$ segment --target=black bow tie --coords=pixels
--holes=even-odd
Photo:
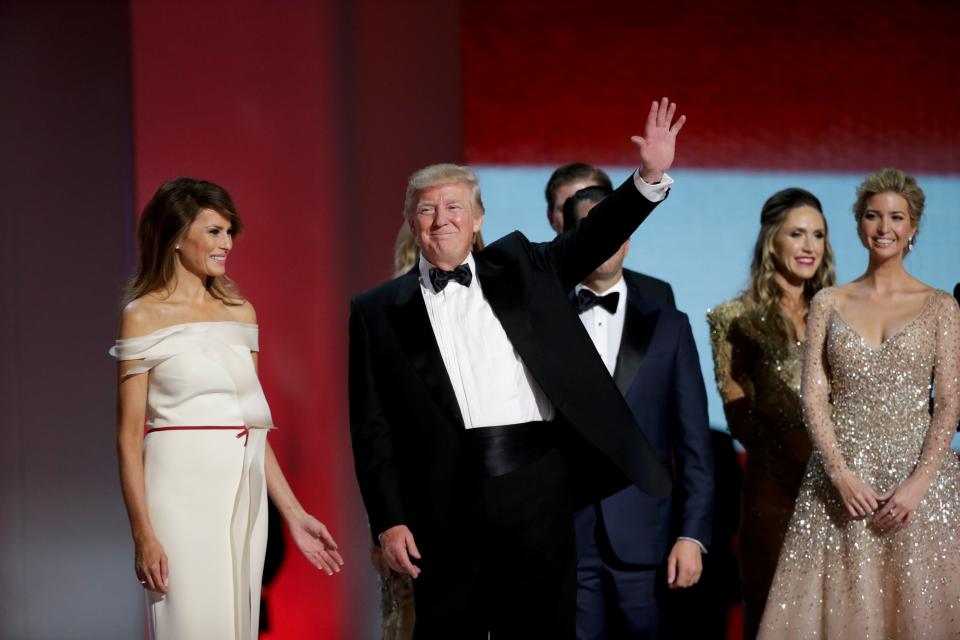
[[[430,281],[436,292],[443,291],[449,281],[455,281],[465,287],[469,286],[472,280],[472,273],[469,264],[461,264],[451,271],[447,271],[437,268],[430,268],[428,273]]]
[[[619,292],[613,292],[600,297],[588,289],[582,288],[577,292],[576,303],[576,307],[579,313],[581,314],[595,306],[599,305],[611,314],[615,313],[617,309],[619,298]]]

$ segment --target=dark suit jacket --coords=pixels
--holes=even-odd
[[[671,308],[676,308],[675,297],[671,286],[668,282],[634,271],[625,268],[623,271],[625,279],[629,284],[639,295],[649,301]]]
[[[574,472],[583,474],[594,501],[632,482],[654,495],[668,495],[671,483],[663,462],[642,434],[569,303],[566,293],[617,250],[655,206],[635,188],[631,177],[575,228],[547,243],[535,244],[515,231],[475,254],[477,277],[496,316],[533,377],[556,408],[558,432],[563,433]],[[474,513],[476,471],[468,457],[463,420],[434,336],[415,270],[357,296],[352,302],[349,357],[350,419],[356,475],[374,536],[399,523],[410,527],[421,549],[459,531]]]
[[[680,536],[693,538],[707,546],[711,543],[714,487],[714,465],[705,392],[698,355],[687,316],[677,310],[651,302],[641,295],[633,274],[624,273],[628,291],[622,341],[613,378],[625,398],[641,430],[661,460],[670,460],[676,488],[672,497],[652,496],[636,486],[628,487],[601,501],[600,510],[610,547],[621,561],[636,564],[657,565],[665,561],[673,542]],[[594,522],[593,514],[581,512],[577,518],[577,540],[585,543],[590,540],[591,531],[585,528]]]

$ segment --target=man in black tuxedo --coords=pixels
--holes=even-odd
[[[575,584],[574,499],[596,500],[632,482],[652,495],[668,495],[671,480],[656,452],[644,438],[568,301],[567,292],[616,251],[668,192],[676,137],[686,118],[673,119],[676,107],[665,99],[651,106],[643,136],[634,136],[642,166],[574,230],[537,245],[515,231],[472,256],[470,246],[484,219],[477,178],[466,166],[434,165],[415,173],[408,184],[404,214],[421,249],[421,263],[407,274],[354,298],[350,326],[350,421],[356,473],[374,537],[391,569],[415,577],[416,638],[568,638],[574,636]]]
[[[650,300],[642,294],[633,277],[622,268],[629,242],[625,242],[619,250],[576,287],[573,297],[584,326],[642,430],[661,460],[669,461],[676,485],[673,497],[652,496],[632,485],[576,513],[576,534],[578,555],[577,632],[578,640],[661,638],[661,619],[666,590],[687,588],[698,582],[702,569],[701,554],[711,542],[714,486],[714,467],[705,391],[698,355],[687,316],[671,307]],[[589,187],[576,192],[564,205],[564,227],[572,228],[612,191],[602,187]]]
[[[551,175],[545,189],[545,195],[547,203],[547,219],[553,229],[559,234],[565,229],[564,205],[567,199],[578,191],[588,187],[602,187],[612,191],[612,183],[608,175],[601,169],[587,163],[575,162],[558,167]],[[647,299],[666,306],[675,307],[675,299],[671,285],[667,282],[641,273],[624,269],[625,273],[639,292]]]

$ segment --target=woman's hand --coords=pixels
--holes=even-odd
[[[881,498],[874,489],[850,470],[844,470],[834,479],[833,483],[849,513],[854,518],[862,518],[874,513],[882,502]]]
[[[144,588],[164,594],[168,593],[167,582],[169,573],[167,556],[158,540],[152,536],[148,536],[140,540],[135,540],[135,570],[139,581]]]
[[[337,545],[324,524],[309,514],[302,512],[287,521],[292,538],[303,555],[309,562],[329,575],[339,571],[344,562],[338,550]]]
[[[925,479],[913,475],[902,483],[880,496],[880,500],[885,502],[882,508],[873,518],[874,524],[884,529],[899,528],[909,524],[917,508],[929,489],[930,483]]]

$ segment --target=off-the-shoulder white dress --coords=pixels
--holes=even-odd
[[[141,337],[118,340],[111,353],[120,360],[141,360],[125,376],[149,374],[144,451],[145,492],[151,524],[169,559],[169,594],[148,592],[149,627],[156,640],[248,640],[257,638],[260,592],[267,535],[266,490],[264,463],[267,430],[273,427],[270,411],[258,379],[251,352],[258,351],[258,325],[235,322],[196,322],[170,326]]]

